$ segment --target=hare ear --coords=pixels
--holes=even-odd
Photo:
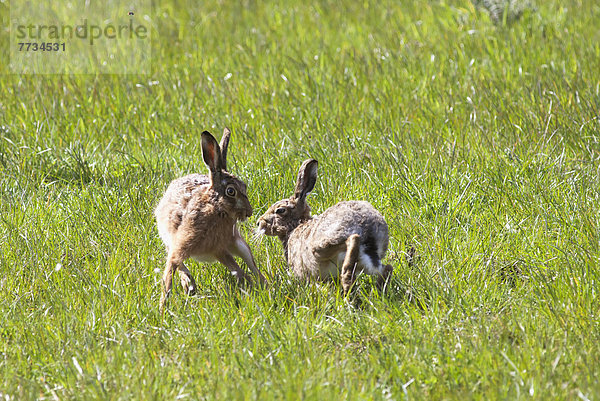
[[[223,170],[227,170],[227,151],[231,133],[230,129],[226,127],[224,130],[223,135],[221,139],[220,146],[222,160],[223,166]]]
[[[223,163],[220,149],[218,144],[216,140],[207,130],[202,133],[202,153],[205,164],[209,167],[211,182],[213,181],[213,176],[220,175],[223,168]]]
[[[313,159],[309,159],[304,161],[299,171],[296,185],[294,193],[294,197],[298,200],[302,201],[306,198],[307,194],[311,192],[316,184],[317,176],[317,170],[318,164],[317,160]]]

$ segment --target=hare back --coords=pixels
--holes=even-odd
[[[324,279],[338,273],[345,256],[346,248],[346,241],[351,235],[356,234],[360,235],[359,267],[372,275],[380,272],[382,268],[381,261],[386,254],[389,240],[388,226],[383,217],[371,204],[365,201],[344,201],[333,206],[320,215],[299,226],[290,236],[288,244],[288,258],[294,274],[301,277],[318,277]]]

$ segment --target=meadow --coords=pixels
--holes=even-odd
[[[600,5],[591,0],[539,1],[526,7],[518,18],[496,17],[467,1],[398,1],[240,2],[155,1],[152,12],[152,73],[148,75],[15,75],[0,67],[0,400],[50,399],[115,400],[208,399],[257,400],[519,399],[600,400],[600,269]],[[187,262],[198,283],[198,295],[187,298],[177,283],[164,316],[158,311],[165,254],[151,213],[171,179],[193,172],[205,173],[199,136],[206,128],[218,137],[226,126],[232,130],[229,158],[230,171],[247,182],[254,215],[240,226],[270,287],[240,289],[223,265]],[[391,229],[387,260],[395,269],[385,293],[378,292],[371,278],[360,276],[355,294],[345,299],[338,283],[300,283],[289,276],[280,243],[273,237],[250,242],[256,220],[273,202],[291,194],[299,165],[308,157],[319,159],[319,179],[309,201],[315,215],[341,200],[366,199],[383,213]],[[8,2],[0,2],[0,18],[6,26]],[[6,28],[0,34],[2,55],[7,53]]]

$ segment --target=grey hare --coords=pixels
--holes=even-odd
[[[307,196],[313,189],[316,183],[318,162],[313,159],[305,160],[300,168],[294,193],[290,198],[276,202],[258,219],[258,228],[260,233],[270,236],[277,236],[283,244],[285,256],[294,275],[299,278],[324,280],[340,275],[343,290],[347,294],[354,282],[356,273],[363,271],[368,274],[378,276],[378,287],[383,286],[394,269],[389,265],[381,265],[387,250],[389,241],[388,227],[382,215],[367,201],[345,201],[337,203],[318,216],[312,217],[306,200]]]
[[[183,262],[190,257],[203,262],[217,260],[227,267],[238,280],[251,282],[250,278],[239,266],[233,256],[241,257],[246,264],[264,284],[265,279],[256,265],[250,248],[237,229],[237,220],[243,221],[252,215],[253,211],[247,196],[247,189],[245,183],[227,171],[227,152],[230,136],[230,130],[225,128],[220,146],[208,131],[202,132],[202,157],[209,170],[208,175],[192,174],[176,179],[170,183],[155,211],[155,215],[159,234],[166,247],[168,254],[162,280],[163,288],[160,305],[162,311],[172,289],[172,277],[175,271],[179,272],[181,283],[185,292],[191,295],[196,292],[196,283],[192,275]]]

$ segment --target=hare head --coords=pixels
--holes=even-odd
[[[293,194],[290,198],[281,200],[273,204],[258,220],[258,227],[260,231],[269,236],[277,236],[282,239],[288,237],[294,229],[304,222],[311,219],[310,208],[306,201],[306,197],[313,189],[316,183],[318,162],[313,159],[307,159],[302,165],[299,171],[295,189]]]
[[[203,160],[210,170],[208,175],[211,187],[217,199],[213,199],[220,207],[219,209],[228,214],[232,219],[244,221],[253,214],[253,210],[247,196],[247,188],[245,183],[233,175],[227,172],[227,151],[230,135],[230,131],[225,129],[220,146],[214,137],[207,131],[202,132],[202,150]]]

